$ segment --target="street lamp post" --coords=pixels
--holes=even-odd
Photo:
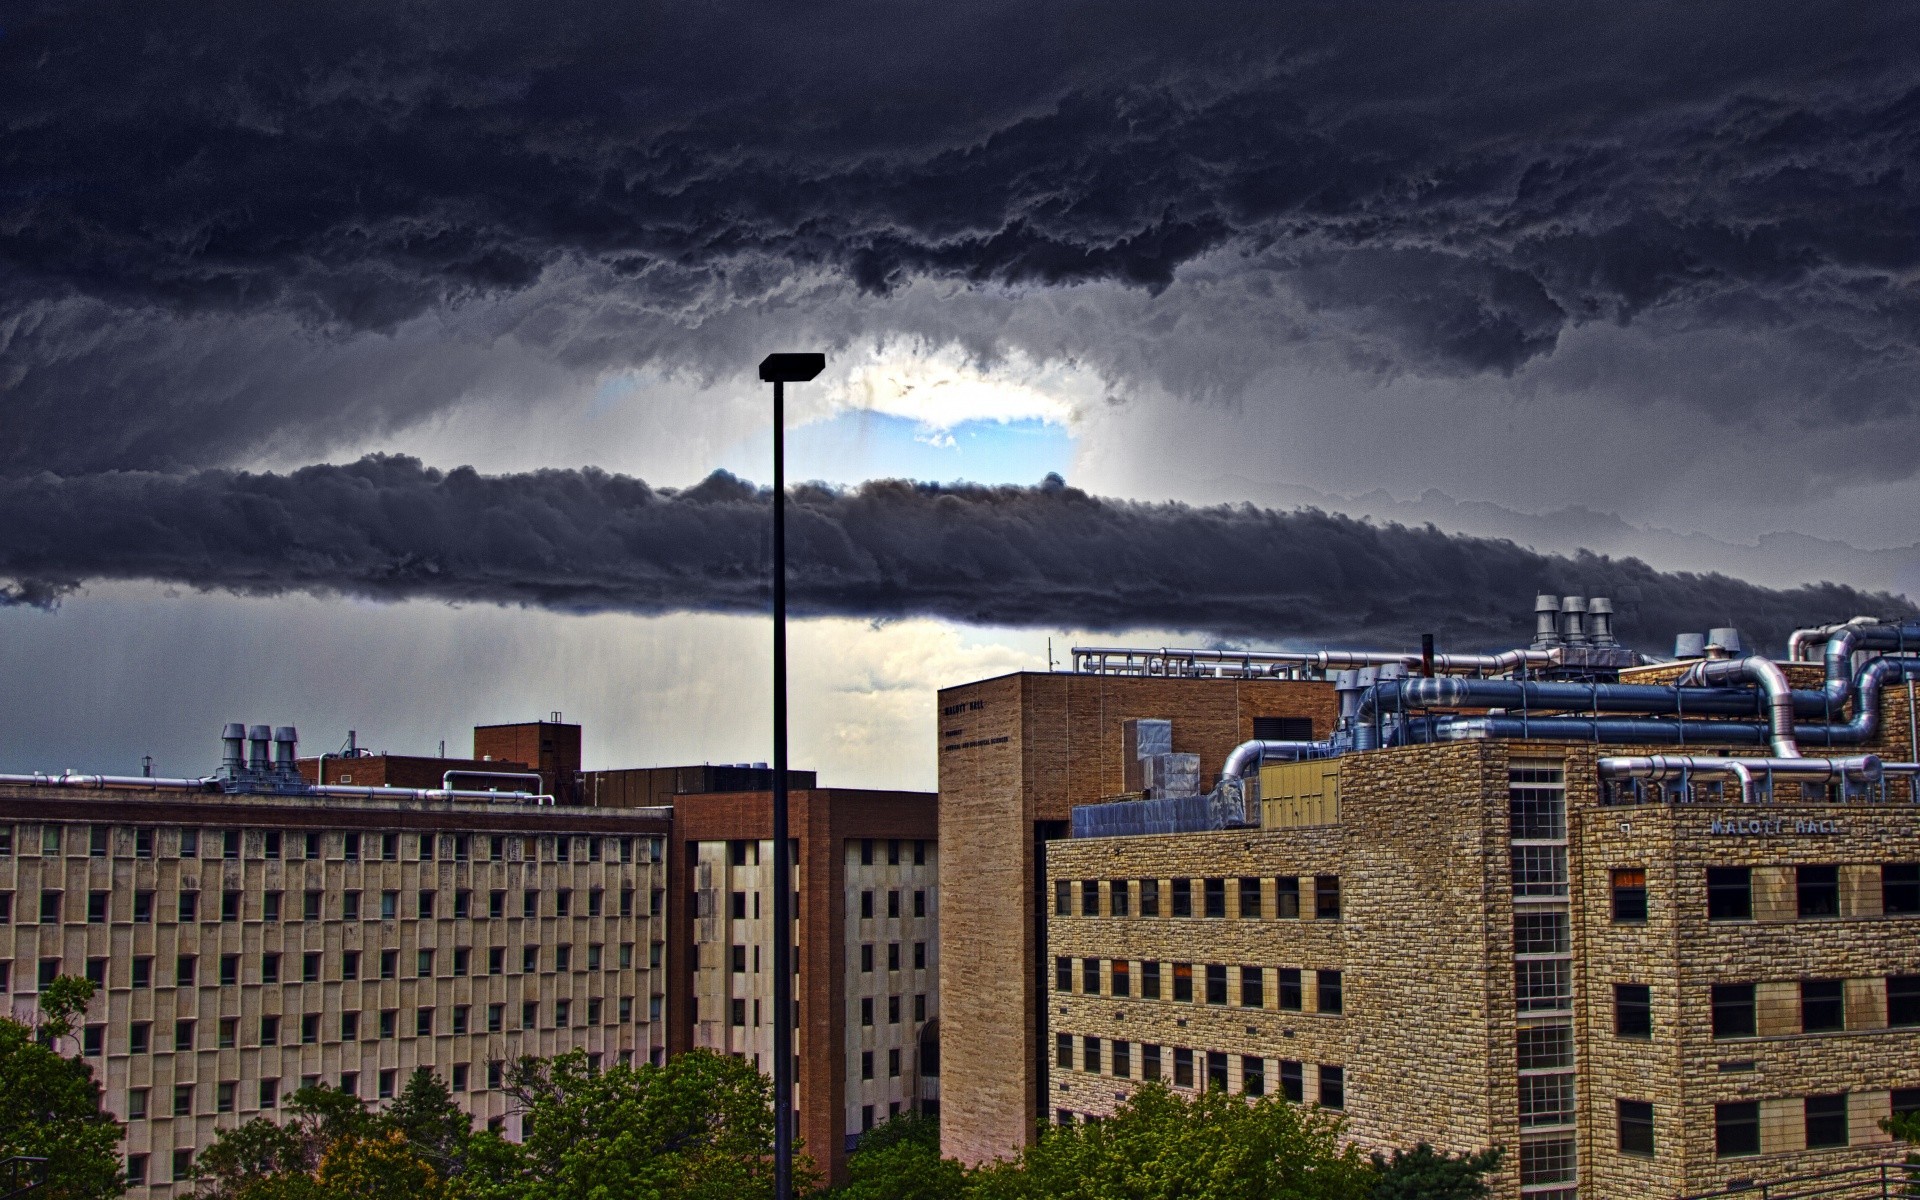
[[[825,368],[823,353],[778,353],[768,355],[759,366],[760,380],[773,383],[773,782],[772,786],[773,900],[773,1068],[775,1132],[775,1200],[791,1200],[794,1129],[793,1091],[794,1077],[793,920],[788,808],[786,581],[784,480],[784,384],[811,381]]]

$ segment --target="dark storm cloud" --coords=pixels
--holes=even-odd
[[[1286,4],[618,5],[571,0],[224,6],[37,0],[10,8],[0,46],[0,375],[7,432],[0,468],[176,465],[222,461],[260,442],[203,421],[149,422],[149,411],[230,413],[251,379],[240,325],[268,314],[317,339],[356,342],[565,276],[603,277],[630,293],[647,321],[693,328],[730,305],[769,305],[796,272],[820,272],[876,295],[929,275],[991,286],[1044,287],[1096,280],[1160,290],[1196,255],[1242,249],[1315,312],[1376,339],[1378,370],[1511,371],[1550,352],[1570,321],[1636,321],[1653,308],[1761,331],[1790,324],[1820,360],[1908,368],[1919,355],[1920,173],[1920,11],[1911,6]],[[404,422],[421,407],[399,394],[370,399],[341,384],[340,421]],[[324,405],[244,406],[254,421],[326,427]],[[690,349],[640,344],[595,343],[595,362],[615,366]],[[294,335],[262,334],[267,355]]]
[[[1623,637],[1654,650],[1675,632],[1733,623],[1775,648],[1794,626],[1867,612],[1911,614],[1907,601],[1832,585],[1773,591],[1720,576],[1660,573],[1633,559],[1544,556],[1514,544],[1324,514],[1112,502],[1067,487],[1054,477],[1036,488],[919,485],[881,480],[850,491],[800,488],[789,511],[795,609],[806,614],[875,617],[929,616],[977,623],[1102,629],[1171,628],[1245,639],[1328,638],[1406,644],[1431,631],[1453,646],[1506,644],[1525,631],[1535,591],[1612,595]],[[655,490],[637,479],[589,471],[487,476],[465,469],[444,473],[392,456],[277,475],[211,471],[189,476],[124,473],[0,480],[0,572],[20,580],[11,598],[44,603],[87,578],[148,579],[247,593],[314,592],[535,605],[571,610],[755,612],[766,607],[768,494],[720,472],[684,491]]]

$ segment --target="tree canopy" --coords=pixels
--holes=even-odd
[[[39,992],[40,1017],[37,1028],[0,1016],[0,1160],[17,1155],[47,1158],[44,1200],[104,1200],[124,1192],[118,1147],[123,1127],[101,1108],[101,1089],[85,1059],[60,1055],[57,1043],[69,1036],[94,995],[94,984],[82,978],[60,977]]]

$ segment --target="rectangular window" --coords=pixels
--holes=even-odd
[[[345,981],[351,981],[359,979],[360,952],[356,950],[342,951],[341,964],[341,978]]]
[[[91,857],[107,857],[109,846],[110,827],[103,825],[93,825],[90,830],[90,842],[89,851]]]
[[[393,890],[385,890],[381,892],[380,903],[380,919],[384,921],[391,921],[397,919],[398,913],[398,892]]]
[[[398,861],[399,839],[398,834],[380,834],[381,856],[382,861]]]
[[[1142,963],[1140,996],[1145,999],[1159,999],[1161,995],[1161,964],[1157,961],[1147,961]]]
[[[1920,914],[1920,864],[1884,864],[1882,868],[1882,909],[1886,915],[1905,915]]]
[[[1109,977],[1111,995],[1117,997],[1126,997],[1131,995],[1130,980],[1130,964],[1126,959],[1112,961]]]
[[[1796,870],[1796,886],[1799,917],[1805,919],[1839,917],[1839,883],[1837,865],[1799,866]]]
[[[538,918],[538,908],[539,892],[535,889],[528,889],[523,892],[523,918],[531,920]]]
[[[1096,1074],[1100,1073],[1102,1066],[1102,1039],[1096,1036],[1085,1036],[1083,1040],[1082,1071]]]
[[[1131,1078],[1131,1043],[1123,1040],[1114,1040],[1111,1045],[1111,1074],[1116,1078]]]
[[[1226,905],[1225,898],[1226,894],[1225,879],[1209,878],[1203,882],[1204,914],[1207,918],[1224,918]]]
[[[1143,917],[1159,917],[1159,885],[1158,880],[1147,879],[1139,881],[1139,915]]]
[[[275,1016],[261,1016],[260,1021],[260,1028],[259,1033],[261,1046],[272,1046],[278,1044],[279,1036],[279,1018]]]
[[[181,923],[191,923],[197,920],[197,909],[198,893],[194,891],[180,891],[177,897],[177,920]]]
[[[239,980],[239,956],[234,954],[227,954],[219,956],[219,981],[221,986],[235,986]]]
[[[398,950],[381,950],[379,957],[379,977],[384,980],[397,979],[397,968]]]
[[[1240,1006],[1244,1008],[1259,1009],[1264,1007],[1264,973],[1262,968],[1243,966],[1240,970],[1241,984]]]
[[[1576,1177],[1575,1139],[1571,1136],[1525,1141],[1521,1143],[1520,1176],[1522,1187],[1574,1182]]]
[[[1245,1054],[1242,1058],[1242,1090],[1244,1094],[1253,1097],[1265,1096],[1264,1058]]]
[[[1644,924],[1647,918],[1647,895],[1645,869],[1641,868],[1620,868],[1612,870],[1612,918],[1614,922],[1625,924]]]
[[[1541,766],[1511,766],[1509,772],[1510,836],[1517,841],[1558,841],[1566,838],[1564,783],[1561,768]]]
[[[434,1009],[430,1007],[422,1007],[417,1010],[416,1019],[416,1037],[432,1037],[434,1030],[433,1024],[434,1014]]]
[[[1802,1032],[1809,1033],[1845,1030],[1844,982],[1840,980],[1802,980],[1800,986]]]
[[[276,860],[281,859],[282,843],[282,834],[278,831],[267,831],[263,836],[263,851],[265,859]]]
[[[1751,869],[1746,867],[1707,868],[1708,916],[1710,921],[1737,920],[1749,920],[1752,916],[1751,889]]]
[[[1082,993],[1089,995],[1100,995],[1100,960],[1096,958],[1084,958],[1081,963],[1082,987]]]
[[[1243,918],[1258,919],[1264,914],[1261,893],[1261,881],[1257,878],[1244,877],[1239,880],[1238,898],[1239,902],[1239,915]]]
[[[1293,1103],[1304,1103],[1304,1067],[1300,1061],[1282,1060],[1279,1065],[1279,1077],[1282,1097]]]
[[[1112,916],[1122,917],[1131,915],[1131,898],[1128,880],[1114,880],[1109,884],[1110,910]]]
[[[1515,844],[1512,849],[1514,894],[1523,897],[1563,897],[1567,895],[1567,852],[1564,846]]]
[[[216,1087],[216,1112],[222,1114],[234,1112],[236,1084],[230,1082],[219,1082]]]
[[[302,1044],[310,1045],[315,1044],[319,1041],[320,1016],[316,1014],[307,1014],[302,1016],[300,1028],[300,1040]]]
[[[108,922],[110,893],[106,891],[92,891],[88,895],[87,924],[103,924]]]
[[[1519,1118],[1522,1128],[1572,1124],[1576,1105],[1573,1073],[1557,1073],[1544,1075],[1527,1075],[1519,1077]]]
[[[303,893],[302,919],[306,921],[318,921],[322,919],[322,905],[324,893],[320,890],[308,890]]]
[[[131,986],[136,989],[145,989],[152,986],[153,972],[153,958],[149,956],[137,956],[132,961],[132,975]]]
[[[135,1022],[129,1026],[129,1054],[145,1054],[151,1052],[151,1024],[147,1022]]]
[[[263,894],[262,920],[267,923],[279,923],[281,912],[282,893],[277,891],[270,891]]]
[[[1140,1049],[1141,1078],[1145,1081],[1158,1081],[1162,1078],[1161,1047],[1157,1044],[1143,1044]]]
[[[1319,1103],[1324,1109],[1337,1110],[1344,1110],[1344,1067],[1335,1065],[1322,1065],[1319,1069],[1319,1082],[1320,1088]]]
[[[1808,1096],[1805,1100],[1805,1140],[1808,1148],[1844,1147],[1849,1144],[1848,1113],[1847,1094]]]
[[[1317,970],[1316,975],[1316,1005],[1319,1012],[1329,1014],[1343,1013],[1342,972],[1338,970]]]
[[[1054,890],[1054,916],[1070,916],[1070,882],[1066,880],[1056,880]],[[862,893],[862,917],[872,916],[871,891]]]
[[[1615,1032],[1618,1037],[1645,1040],[1650,1039],[1652,1034],[1650,986],[1641,984],[1614,984]]]
[[[40,894],[39,913],[39,924],[59,924],[62,893],[55,890],[43,890]]]
[[[224,923],[238,922],[241,918],[242,893],[238,891],[223,891],[222,898],[220,920]]]
[[[1209,1090],[1224,1092],[1228,1090],[1228,1077],[1229,1057],[1225,1052],[1208,1051],[1206,1055],[1206,1068],[1207,1076],[1206,1085]]]
[[[1173,1052],[1173,1086],[1180,1088],[1192,1088],[1194,1084],[1193,1050],[1186,1048],[1175,1048]]]
[[[1173,879],[1171,885],[1172,917],[1183,918],[1192,916],[1191,879]]]
[[[219,1020],[217,1027],[217,1048],[222,1049],[237,1049],[237,1018],[224,1018]]]
[[[1303,1011],[1303,994],[1302,971],[1296,968],[1279,968],[1278,973],[1278,1007],[1284,1011]]]
[[[356,890],[342,892],[341,916],[343,921],[354,922],[360,920],[361,893]]]
[[[1571,1007],[1572,973],[1568,960],[1523,960],[1516,963],[1516,1008],[1521,1013],[1563,1010]]]
[[[1087,917],[1094,917],[1100,915],[1099,900],[1099,888],[1098,881],[1092,880],[1086,880],[1081,882],[1080,915]]]
[[[1904,1027],[1920,1025],[1920,975],[1890,976],[1886,981],[1887,997],[1887,1017],[1889,1026]]]
[[[154,855],[154,847],[155,831],[149,827],[142,827],[135,830],[135,857],[141,859],[151,859]]]
[[[1564,954],[1570,952],[1569,915],[1563,911],[1522,911],[1515,914],[1515,953],[1523,955],[1540,954]]]
[[[1227,1001],[1227,968],[1222,964],[1208,964],[1205,969],[1206,993],[1206,1003],[1210,1005],[1225,1005]]]
[[[197,957],[189,955],[181,955],[176,958],[176,987],[195,987],[196,977]]]
[[[434,950],[417,950],[416,957],[416,977],[423,978],[431,978],[434,973]]]
[[[1056,1066],[1062,1069],[1071,1069],[1073,1056],[1073,1035],[1062,1033],[1056,1035]],[[871,1078],[870,1051],[862,1055],[868,1064],[863,1071],[863,1078]]]
[[[870,1027],[874,1025],[874,1001],[872,997],[862,997],[861,1002],[861,1026]]]
[[[1341,913],[1339,876],[1335,875],[1317,875],[1315,879],[1315,918],[1321,920],[1339,919]]]
[[[194,1047],[195,1022],[188,1020],[182,1020],[175,1023],[174,1032],[174,1048],[176,1052],[182,1052],[191,1051]]]
[[[1296,875],[1276,878],[1276,917],[1291,919],[1300,917],[1300,892],[1299,879]]]
[[[1713,984],[1711,994],[1712,1016],[1712,1035],[1715,1040],[1756,1036],[1755,985],[1751,983]]]
[[[241,851],[241,833],[236,830],[227,830],[222,833],[223,845],[223,858],[230,860],[239,859]]]
[[[281,955],[275,951],[261,954],[261,983],[278,983],[280,979],[280,969]]]
[[[1193,998],[1193,969],[1191,964],[1176,962],[1173,966],[1173,992],[1172,999],[1177,1002],[1191,1002]]]

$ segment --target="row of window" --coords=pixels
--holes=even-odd
[[[1762,1153],[1761,1103],[1755,1100],[1719,1103],[1715,1107],[1716,1156],[1729,1159]],[[1848,1094],[1843,1092],[1802,1097],[1804,1144],[1809,1149],[1846,1147],[1851,1143]],[[1652,1106],[1641,1102],[1621,1101],[1621,1148],[1624,1152],[1652,1154]],[[1890,1096],[1895,1116],[1920,1113],[1920,1088],[1895,1089]],[[1628,1149],[1625,1123],[1629,1103],[1635,1106],[1632,1114],[1637,1124],[1644,1116],[1645,1132],[1635,1131],[1636,1147],[1644,1145],[1644,1149]]]
[[[1078,1069],[1088,1074],[1107,1075],[1117,1079],[1166,1080],[1175,1088],[1196,1088],[1197,1071],[1204,1071],[1206,1087],[1211,1090],[1228,1090],[1230,1057],[1227,1053],[1145,1043],[1135,1044],[1125,1040],[1060,1033],[1056,1035],[1056,1067],[1067,1070]],[[1344,1109],[1344,1067],[1337,1065],[1319,1065],[1318,1069],[1319,1105],[1331,1109]],[[1281,1096],[1296,1103],[1303,1101],[1306,1063],[1281,1059],[1277,1070]],[[1260,1056],[1241,1055],[1242,1093],[1258,1097],[1266,1094],[1266,1060]]]
[[[586,946],[584,955],[576,956],[572,944],[554,945],[548,967],[542,970],[540,945],[521,947],[518,974],[631,970],[635,965],[634,943],[620,943],[611,957],[599,942]],[[293,972],[292,956],[269,951],[260,955],[258,977],[245,982],[263,984],[332,982],[323,978],[323,954],[317,951],[298,954],[298,977]],[[435,978],[437,961],[451,968],[438,977],[463,978],[478,974],[471,948],[457,947],[443,961],[433,949],[415,951],[413,978]],[[143,989],[155,986],[153,955],[130,958],[127,987]],[[174,987],[199,987],[198,955],[178,955],[174,961]],[[362,979],[363,951],[347,950],[339,953],[336,981],[349,982]],[[218,987],[238,986],[242,983],[240,954],[218,955]],[[365,977],[386,980],[399,979],[400,951],[389,949],[376,951],[377,973]],[[508,954],[505,948],[486,948],[484,975],[507,975]],[[108,988],[108,957],[87,958],[85,976],[101,989]],[[43,989],[60,973],[63,959],[50,957],[37,960],[37,985]],[[11,960],[0,960],[0,995],[11,989],[13,971]],[[649,967],[661,966],[662,943],[650,945]]]
[[[894,942],[886,944],[886,971],[896,971],[907,969],[903,966],[902,943]],[[860,948],[860,969],[862,973],[871,973],[875,970],[876,948],[874,943],[863,943]],[[927,967],[927,942],[912,942],[911,969],[922,970]],[[743,947],[735,947],[736,965],[741,962],[740,952]],[[737,971],[744,969],[740,964],[733,968]]]
[[[1845,981],[1839,979],[1799,980],[1798,1006],[1800,1033],[1844,1031],[1849,1028]],[[1757,987],[1752,982],[1712,985],[1712,1029],[1714,1039],[1754,1037],[1758,1034]],[[1920,976],[1904,975],[1885,978],[1886,1025],[1890,1027],[1920,1027]],[[1871,1022],[1857,1016],[1852,1026],[1861,1027]],[[1616,998],[1622,989],[1633,985],[1616,986]]]
[[[238,1018],[221,1018],[214,1022],[212,1044],[203,1044],[202,1023],[191,1019],[176,1020],[157,1046],[177,1053],[323,1043],[321,1014],[306,1014],[285,1024],[279,1014],[259,1018],[256,1040],[241,1044]],[[575,1002],[565,999],[552,1001],[550,1030],[634,1023],[635,999],[622,996],[610,1010],[599,997],[585,1000],[583,1019],[576,1020]],[[389,1040],[400,1036],[403,1010],[391,1009],[372,1013],[371,1029],[363,1030],[361,1011],[341,1013],[336,1036],[325,1038],[326,1043],[360,1041],[364,1031],[370,1040]],[[156,1052],[153,1022],[130,1022],[128,1029],[127,1054],[142,1055]],[[88,1025],[81,1030],[82,1055],[98,1058],[106,1053],[106,1025]],[[472,1005],[452,1005],[449,1035],[462,1036],[483,1031],[472,1020]],[[434,1006],[413,1009],[412,1037],[431,1037],[440,1035]],[[494,1034],[508,1031],[508,1005],[491,1003],[484,1009],[484,1032]],[[529,1031],[541,1029],[542,1002],[528,1001],[520,1005],[518,1030]],[[654,998],[647,1019],[659,1019],[658,998]]]
[[[221,891],[218,912],[202,908],[200,890],[179,890],[174,897],[174,920],[179,923],[212,922],[323,920],[327,891],[312,889],[300,893],[300,907],[296,917],[283,891],[261,891],[258,916],[245,917],[245,891]],[[656,889],[651,908],[636,913],[636,890],[629,888],[619,891],[617,910],[609,912],[604,889],[594,888],[586,891],[584,911],[576,911],[574,888],[553,889],[552,918],[652,915],[662,893]],[[338,920],[402,920],[401,892],[387,889],[376,894],[376,905],[363,905],[364,893],[356,889],[334,893],[339,897]],[[473,919],[473,892],[464,889],[453,892],[451,909],[441,906],[435,889],[420,889],[408,919]],[[136,889],[118,919],[121,923],[150,924],[155,921],[156,892]],[[113,922],[113,891],[88,891],[84,924],[104,924]],[[38,924],[59,924],[66,907],[62,890],[46,889],[38,894]],[[524,889],[516,916],[526,919],[540,918],[542,889]],[[508,892],[494,889],[487,894],[487,919],[505,919],[508,914]],[[10,924],[15,918],[14,892],[0,891],[0,924]]]
[[[195,828],[178,829],[177,857],[237,860],[243,857],[271,860],[335,858],[346,861],[400,861],[404,844],[410,846],[409,861],[473,861],[475,834],[382,834],[261,831],[249,849],[242,830],[205,831]],[[487,835],[477,839],[487,862],[521,860],[529,842],[535,844],[537,861],[630,863],[659,861],[664,839],[657,837],[565,835],[542,835],[532,838],[508,835]],[[157,830],[153,827],[119,827],[119,847],[114,846],[115,825],[87,826],[85,857],[156,858]],[[39,852],[42,857],[81,856],[80,840],[64,838],[65,826],[49,824],[39,826]],[[0,824],[0,858],[15,854],[14,827]],[[325,853],[330,843],[337,853]]]
[[[1716,867],[1707,869],[1708,913],[1709,921],[1741,921],[1753,919],[1752,867]],[[1835,918],[1842,915],[1839,867],[1833,864],[1796,866],[1795,871],[1796,912],[1801,919]],[[1881,912],[1890,915],[1920,915],[1920,864],[1881,864]],[[1640,906],[1644,917],[1644,892]]]
[[[1338,875],[1320,875],[1308,877],[1282,876],[1273,879],[1270,904],[1266,879],[1259,877],[1176,879],[1168,881],[1169,915],[1176,918],[1195,917],[1194,886],[1198,882],[1201,904],[1197,915],[1209,918],[1227,918],[1229,894],[1235,896],[1234,916],[1247,919],[1265,918],[1297,919],[1309,912],[1314,919],[1328,920],[1340,918],[1340,887]],[[1078,880],[1078,910],[1074,907],[1075,881],[1055,880],[1054,911],[1055,916],[1161,916],[1161,880],[1152,879]],[[1101,895],[1103,889],[1108,897],[1103,911]]]
[[[876,864],[876,847],[883,844],[886,865],[901,865],[903,845],[910,849],[912,865],[925,865],[928,842],[922,839],[887,839],[882,843],[875,839],[867,838],[859,841],[859,860],[861,865],[870,866]]]
[[[1262,1009],[1267,1007],[1269,971],[1277,986],[1270,990],[1280,1011],[1302,1011],[1306,984],[1311,976],[1318,1013],[1333,1014],[1343,1012],[1342,971],[1335,969],[1312,970],[1200,964],[1204,1004]],[[1133,963],[1128,960],[1079,959],[1077,973],[1074,958],[1057,955],[1054,964],[1054,984],[1056,992],[1074,993],[1077,974],[1080,994],[1129,997],[1135,994]],[[1137,994],[1144,999],[1168,998],[1177,1002],[1195,1002],[1196,963],[1171,963],[1164,981],[1161,961],[1140,961]],[[1229,981],[1238,975],[1238,1000],[1229,1000]]]
[[[886,893],[885,916],[890,919],[901,918],[903,914],[903,894],[901,889],[891,889]],[[864,889],[860,894],[859,913],[861,919],[872,919],[876,917],[876,894],[874,889]],[[925,889],[915,889],[912,893],[912,917],[921,918],[927,916],[927,893]]]

